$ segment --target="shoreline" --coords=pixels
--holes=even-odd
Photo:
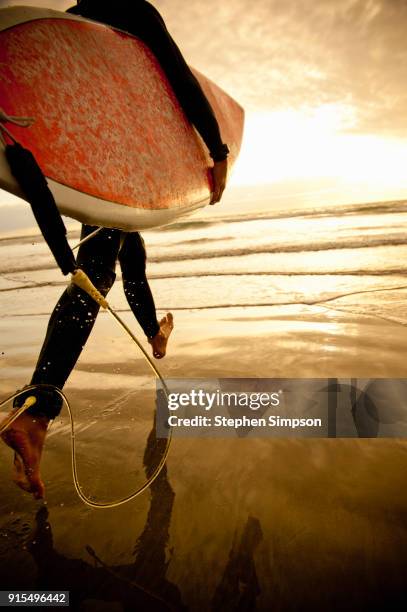
[[[404,356],[407,345],[407,326],[365,314],[359,314],[317,306],[296,305],[243,307],[175,311],[175,327],[169,343],[167,358],[154,361],[165,377],[197,377],[314,378],[345,377],[362,378],[407,378],[407,365]],[[89,391],[97,386],[91,382],[91,378],[104,377],[104,387],[133,386],[132,375],[144,377],[147,373],[140,352],[106,313],[100,313],[91,336],[69,381],[68,386],[84,388],[87,379]],[[6,317],[0,318],[1,350],[1,394],[5,395],[27,382],[36,360],[45,332],[48,315]],[[150,348],[144,339],[132,314],[126,312],[120,314],[149,352]],[[165,310],[157,310],[159,319]],[[377,359],[372,359],[372,351],[376,351]]]

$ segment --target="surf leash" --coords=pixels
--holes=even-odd
[[[112,501],[100,502],[96,501],[85,494],[79,482],[78,473],[78,467],[76,455],[76,446],[75,429],[73,413],[69,402],[64,393],[58,388],[52,385],[40,384],[29,385],[0,402],[0,409],[6,404],[23,394],[33,390],[33,395],[28,396],[23,405],[10,415],[0,426],[0,435],[4,433],[21,414],[36,403],[35,390],[40,389],[45,389],[52,390],[60,396],[67,410],[70,423],[71,449],[71,463],[74,486],[77,494],[81,501],[92,508],[101,509],[111,509],[122,505],[133,500],[149,488],[162,471],[167,459],[171,441],[171,432],[169,429],[169,435],[160,461],[146,481],[138,488],[126,496]]]
[[[22,406],[12,413],[0,426],[0,435],[5,432],[20,415],[36,403],[35,389],[49,389],[54,391],[59,395],[67,409],[70,422],[71,446],[71,463],[74,486],[79,498],[87,505],[93,508],[102,508],[106,509],[117,507],[131,501],[150,487],[154,480],[158,477],[166,462],[171,444],[171,428],[168,429],[168,436],[162,457],[153,472],[139,488],[122,498],[106,502],[96,502],[84,493],[79,482],[76,452],[75,427],[73,413],[69,402],[64,393],[57,386],[44,384],[37,384],[28,386],[12,395],[0,403],[0,409],[7,403],[12,401],[27,391],[33,391],[33,395],[28,396]],[[101,306],[111,314],[116,321],[138,347],[157,378],[160,382],[165,396],[168,401],[168,388],[160,372],[151,359],[140,342],[125,323],[111,307],[103,296],[96,288],[83,270],[77,269],[72,276],[72,282],[87,293]]]
[[[73,272],[71,279],[74,284],[83,290],[99,304],[103,308],[108,311],[117,322],[126,332],[132,340],[139,348],[156,377],[160,380],[161,383],[166,396],[168,396],[168,389],[161,374],[140,342],[121,318],[110,306],[105,298],[96,288],[90,280],[86,273],[82,269],[78,268]]]
[[[47,388],[56,392],[61,398],[67,410],[70,422],[71,442],[71,461],[74,486],[79,498],[87,505],[93,508],[114,508],[131,501],[146,490],[154,481],[158,477],[166,462],[171,444],[171,431],[169,427],[167,441],[160,462],[144,483],[137,490],[122,498],[108,502],[96,502],[84,493],[79,482],[76,454],[75,427],[73,413],[68,400],[65,395],[59,388],[52,385],[37,384],[27,386],[0,403],[0,409],[7,403],[12,401],[22,394],[32,390],[34,395],[28,396],[22,406],[10,415],[0,426],[0,435],[5,432],[20,415],[36,403],[35,389]],[[106,300],[94,286],[83,270],[77,269],[72,276],[72,282],[87,293],[101,306],[111,314],[116,321],[138,347],[157,378],[160,382],[167,401],[168,399],[168,388],[161,374],[139,341],[120,317],[110,306]]]
[[[4,124],[8,122],[21,127],[29,127],[34,123],[34,118],[10,116],[0,107],[0,143],[5,147],[5,154],[12,172],[31,207],[40,229],[63,274],[72,273],[71,281],[85,292],[109,313],[137,346],[162,386],[163,392],[168,400],[168,389],[161,374],[140,342],[121,318],[110,306],[102,294],[98,291],[84,271],[77,267],[75,259],[66,237],[66,229],[44,175],[32,153],[21,145]],[[146,490],[159,475],[166,462],[171,442],[171,429],[168,430],[168,436],[163,455],[158,465],[142,486],[132,493],[120,499],[109,502],[95,502],[84,494],[79,483],[76,456],[74,417],[68,400],[60,389],[52,385],[37,385],[27,386],[0,403],[0,407],[31,390],[43,388],[53,389],[61,398],[67,409],[70,421],[71,437],[71,460],[74,485],[79,498],[86,504],[94,508],[111,508],[119,506],[132,500]],[[0,434],[4,433],[21,414],[36,403],[35,394],[26,398],[22,406],[10,415],[0,426]],[[98,228],[75,247],[94,236],[102,228]]]
[[[101,231],[103,228],[104,227],[99,227],[86,236],[75,245],[72,248],[73,251],[79,248],[80,246],[88,241]]]
[[[1,107],[0,110],[0,140],[5,148],[7,144],[6,136],[8,136],[10,140],[16,143],[16,140],[9,130],[5,127],[4,123],[11,123],[20,127],[29,127],[35,122],[34,118],[30,117],[25,117],[11,116],[6,113]]]

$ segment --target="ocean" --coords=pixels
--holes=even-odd
[[[315,304],[380,317],[403,324],[407,322],[406,280],[407,264],[407,201],[396,201],[322,208],[251,213],[221,217],[212,220],[191,217],[169,227],[143,233],[148,253],[148,275],[159,310],[184,310],[242,306],[249,307],[262,305]],[[1,317],[48,314],[54,306],[43,287],[48,287],[56,295],[67,282],[55,265],[41,236],[35,231],[31,234],[0,237],[0,269]],[[117,282],[110,298],[113,307],[122,312],[129,309]],[[79,238],[79,228],[69,231],[70,244],[75,244]],[[116,277],[120,279],[119,266]]]

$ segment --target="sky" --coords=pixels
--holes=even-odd
[[[407,156],[407,46],[405,42],[407,27],[407,1],[400,0],[226,0],[153,0],[153,4],[160,10],[170,31],[190,64],[211,78],[241,103],[246,113],[245,135],[241,154],[230,182],[231,188],[265,187],[276,207],[313,202],[330,204],[407,198],[407,184],[405,168]],[[31,4],[64,10],[73,3],[65,0],[0,1],[0,5]]]

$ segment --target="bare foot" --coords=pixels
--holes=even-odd
[[[24,412],[20,417],[19,416],[1,436],[4,442],[15,451],[14,458],[14,467],[13,480],[19,487],[28,492],[33,494],[36,499],[40,499],[44,497],[45,488],[40,475],[40,464],[43,447],[49,421],[48,417],[42,416],[33,416]]]
[[[160,359],[164,357],[166,353],[166,348],[169,337],[174,327],[173,322],[173,316],[171,313],[167,313],[167,315],[161,319],[160,324],[160,329],[158,333],[151,339],[149,339],[149,343],[152,345],[153,355],[155,358]]]

